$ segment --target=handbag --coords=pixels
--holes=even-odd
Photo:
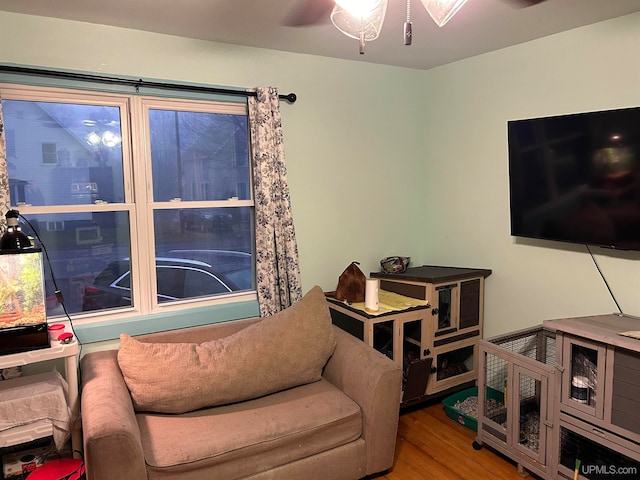
[[[335,294],[335,298],[340,301],[345,301],[349,303],[365,302],[366,277],[359,267],[359,262],[354,261],[345,269],[339,277]]]

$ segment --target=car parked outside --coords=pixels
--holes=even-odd
[[[189,298],[218,295],[238,291],[253,289],[253,280],[252,257],[250,253],[215,250],[172,250],[167,255],[156,257],[157,295],[158,304],[166,302]],[[105,269],[96,276],[93,283],[84,289],[82,311],[89,311],[128,306],[132,306],[130,260],[127,258],[109,263]]]

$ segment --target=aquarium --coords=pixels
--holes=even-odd
[[[45,310],[43,267],[41,250],[36,248],[30,248],[15,252],[0,251],[0,355],[49,347]]]

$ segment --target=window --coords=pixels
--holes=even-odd
[[[6,85],[0,85],[3,116],[7,131],[12,131],[12,158],[8,166],[12,204],[30,223],[24,229],[29,236],[34,228],[50,256],[51,268],[45,263],[48,317],[63,314],[55,299],[50,269],[65,298],[65,308],[77,318],[102,314],[146,313],[190,303],[206,304],[250,295],[255,299],[253,209],[246,104],[176,99]]]
[[[44,142],[46,143],[42,143],[42,164],[56,164],[58,161],[57,147],[55,143],[48,143]]]

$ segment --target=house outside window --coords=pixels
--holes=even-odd
[[[58,164],[57,144],[55,143],[44,142],[46,143],[42,143],[42,164]]]
[[[13,130],[5,129],[4,132],[6,152],[7,158],[9,162],[13,158],[15,158],[15,133]]]
[[[75,319],[145,313],[181,307],[255,298],[253,205],[246,104],[32,87],[0,84],[0,95],[6,129],[12,131],[12,157],[8,166],[12,204],[30,223],[24,226],[25,233],[40,238],[50,260],[45,266],[48,317],[64,314],[56,300],[52,275],[64,296],[66,309]]]

